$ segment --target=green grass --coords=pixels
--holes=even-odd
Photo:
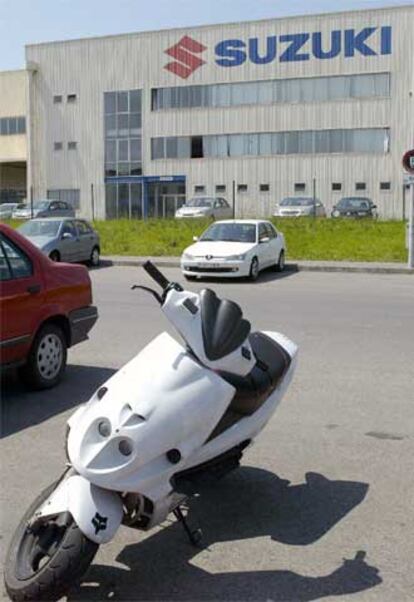
[[[320,260],[375,261],[390,262],[405,262],[407,257],[405,246],[405,224],[400,221],[388,221],[297,218],[273,219],[278,229],[284,233],[288,248],[288,259],[293,260],[307,259]],[[192,243],[192,237],[200,235],[210,222],[203,220],[169,220],[131,221],[127,220],[107,221],[96,221],[94,224],[101,237],[102,255],[160,256],[164,255],[179,256],[185,247]],[[15,228],[22,222],[16,220],[7,222]]]

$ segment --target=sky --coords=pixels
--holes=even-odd
[[[292,15],[329,12],[395,5],[413,4],[414,0],[214,0],[4,0],[0,0],[0,71],[23,68],[25,63],[24,56],[24,45],[32,43],[150,30],[279,17]]]

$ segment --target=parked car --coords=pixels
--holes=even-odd
[[[87,261],[93,266],[98,266],[100,258],[100,242],[99,235],[86,220],[76,219],[51,218],[41,219],[37,218],[29,221],[19,227],[18,231],[25,236],[45,254],[54,261],[76,262]]]
[[[334,206],[331,213],[331,217],[335,218],[342,217],[353,217],[357,218],[364,217],[377,217],[377,206],[372,201],[372,200],[366,197],[344,197]]]
[[[307,216],[326,217],[326,210],[320,200],[312,197],[305,197],[300,196],[296,197],[289,197],[285,198],[278,204],[277,204],[273,215],[276,217],[294,217]]]
[[[19,367],[22,376],[26,382],[34,388],[48,388],[58,383],[65,369],[68,348],[88,338],[88,334],[98,318],[97,308],[92,305],[92,295],[91,282],[87,269],[83,266],[53,263],[35,246],[22,235],[4,224],[0,224],[0,275],[1,287],[0,306],[1,310],[0,331],[0,369]]]
[[[208,217],[214,219],[230,218],[233,214],[232,209],[224,198],[218,197],[194,197],[186,202],[181,208],[176,211],[175,216],[177,218],[203,218]]]
[[[12,217],[13,211],[17,208],[18,204],[19,203],[3,203],[1,204],[0,205],[0,219],[9,219]]]
[[[30,204],[19,204],[13,212],[12,217],[15,219],[28,219],[36,217],[75,217],[75,212],[72,206],[68,203],[62,201],[50,200],[41,200],[33,203],[33,216]]]
[[[210,226],[194,244],[184,250],[181,260],[181,269],[186,278],[207,276],[230,277],[248,277],[252,280],[256,280],[261,270],[268,267],[273,267],[280,272],[284,269],[286,248],[284,236],[269,221],[253,220],[227,220],[216,222]]]

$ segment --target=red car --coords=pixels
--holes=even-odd
[[[24,381],[34,388],[49,388],[58,383],[65,369],[68,348],[88,338],[88,333],[98,318],[97,310],[92,304],[91,280],[85,266],[54,263],[25,238],[10,227],[0,223],[0,369],[18,366]]]

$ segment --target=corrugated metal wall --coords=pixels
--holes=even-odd
[[[334,14],[136,34],[48,44],[26,47],[27,60],[37,64],[37,73],[33,76],[31,157],[35,196],[44,196],[48,188],[80,188],[83,213],[90,216],[90,186],[94,184],[96,205],[100,217],[104,217],[104,168],[103,91],[143,88],[143,166],[145,175],[187,175],[187,194],[192,194],[195,185],[206,185],[208,193],[213,193],[215,184],[226,184],[229,198],[232,180],[248,185],[248,192],[237,195],[240,215],[267,215],[281,196],[294,194],[294,182],[305,182],[309,194],[315,177],[317,194],[328,208],[341,196],[355,193],[355,182],[367,182],[366,194],[376,201],[384,217],[401,217],[403,180],[401,161],[402,152],[414,144],[414,7],[397,8]],[[160,87],[269,79],[382,72],[391,74],[392,98],[339,101],[320,103],[175,110],[150,112],[150,87]],[[153,136],[232,133],[362,127],[391,127],[391,145],[389,154],[369,155],[304,155],[232,159],[150,160],[150,141]],[[247,61],[239,67],[225,68],[215,65],[214,48],[223,39],[244,39],[293,33],[321,31],[326,37],[334,30],[392,26],[392,55],[339,57],[328,60],[311,58],[306,61],[256,65]],[[186,33],[207,47],[202,57],[207,62],[184,81],[162,67],[170,60],[163,51],[175,44]],[[391,191],[379,191],[380,181],[392,181]],[[336,193],[331,191],[331,182],[343,182],[343,191]],[[67,151],[67,142],[73,140],[79,142],[77,151]],[[64,98],[71,93],[77,94],[77,102],[69,105]],[[53,152],[54,141],[64,142],[64,151]],[[369,46],[378,47],[378,32],[369,38]],[[63,94],[63,104],[53,104],[54,94]],[[270,192],[259,193],[260,183],[270,184]]]

